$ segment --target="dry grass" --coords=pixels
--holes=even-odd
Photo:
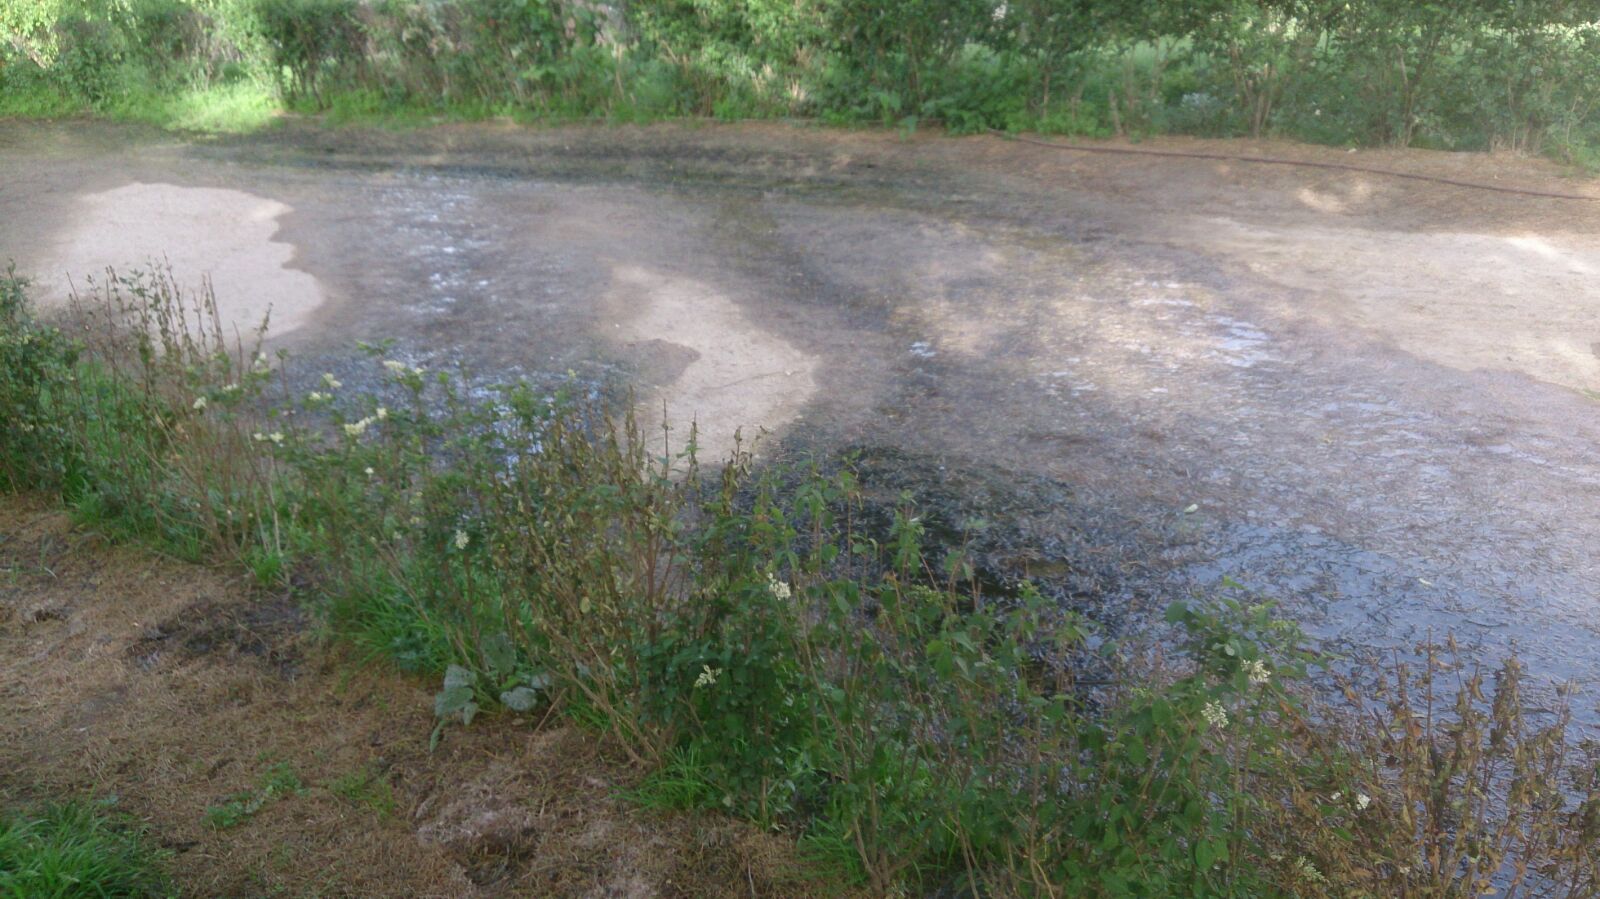
[[[239,577],[156,558],[77,530],[42,499],[0,499],[0,703],[0,801],[115,793],[123,809],[148,822],[157,841],[173,851],[172,872],[190,896],[797,896],[813,894],[791,843],[722,818],[642,812],[615,797],[638,776],[607,743],[569,727],[538,728],[509,718],[469,729],[452,729],[430,756],[431,690],[425,685],[353,660],[313,638],[302,615],[281,598],[253,594]],[[251,818],[225,830],[207,824],[206,810],[253,786],[272,765],[288,765],[305,790],[267,803]]]

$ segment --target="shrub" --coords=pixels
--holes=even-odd
[[[40,487],[48,489],[59,487],[66,463],[66,444],[71,432],[53,415],[53,395],[66,386],[77,354],[60,330],[35,322],[27,303],[27,282],[16,276],[14,268],[8,268],[6,276],[0,279],[0,416],[8,425],[0,431],[0,488],[15,490]]]

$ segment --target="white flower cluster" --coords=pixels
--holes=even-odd
[[[1262,660],[1258,659],[1247,663],[1244,667],[1251,685],[1258,686],[1264,685],[1270,681],[1271,675],[1266,663]]]
[[[354,437],[359,437],[375,419],[370,417],[350,423],[343,424],[343,429],[347,436]]]
[[[773,575],[769,575],[768,589],[774,597],[780,600],[789,600],[793,594],[789,584],[779,580]]]
[[[332,373],[325,373],[322,377],[322,382],[331,390],[336,390],[342,387],[342,382],[336,379]]]
[[[1202,711],[1202,716],[1209,726],[1220,729],[1226,727],[1228,723],[1227,711],[1218,701],[1207,702]]]
[[[196,411],[204,411],[207,406],[207,399],[203,395],[195,399],[191,407]]]
[[[713,686],[718,680],[723,672],[721,668],[713,668],[708,665],[703,665],[702,670],[696,678],[693,686],[697,689]]]
[[[396,360],[384,360],[382,364],[388,371],[398,377],[409,375],[416,377],[422,376],[427,370],[423,367],[416,367],[408,366],[404,363]]]
[[[465,550],[469,544],[470,540],[469,536],[464,530],[458,529],[454,532],[453,543],[457,550]]]
[[[1299,856],[1296,861],[1296,866],[1301,876],[1306,880],[1313,883],[1325,883],[1325,878],[1321,873],[1307,857],[1303,856]]]
[[[1371,797],[1363,793],[1357,792],[1355,795],[1354,800],[1357,810],[1364,810],[1369,807],[1371,801]],[[1338,803],[1343,799],[1343,792],[1335,792],[1330,797],[1331,802]]]

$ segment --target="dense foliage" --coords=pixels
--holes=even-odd
[[[1284,134],[1322,142],[1514,149],[1589,161],[1600,136],[1600,2],[1593,0],[1203,0],[1184,4],[1125,0],[562,0],[9,0],[0,12],[0,112],[45,114],[90,109],[190,125],[240,125],[261,120],[278,106],[343,114],[643,118],[690,115],[728,118],[802,116],[840,122],[937,123],[958,131],[998,128],[1090,133]]]
[[[31,318],[22,282],[0,278],[0,420],[24,425],[0,429],[0,486],[56,492],[83,522],[187,557],[238,563],[274,590],[291,586],[324,611],[335,632],[437,683],[435,741],[484,714],[562,716],[594,730],[650,773],[633,798],[652,805],[716,809],[797,834],[820,872],[871,886],[879,894],[1266,897],[1479,895],[1492,888],[1539,896],[1592,896],[1600,886],[1600,746],[1575,743],[1563,701],[1532,709],[1514,659],[1486,674],[1435,646],[1364,682],[1347,704],[1306,689],[1307,670],[1322,663],[1267,606],[1234,599],[1171,610],[1169,643],[1092,642],[1092,623],[1026,589],[998,594],[979,586],[957,549],[931,565],[911,497],[881,529],[863,527],[860,489],[849,470],[758,473],[746,453],[703,471],[690,446],[673,447],[555,385],[464,386],[456,374],[419,369],[390,347],[372,346],[362,390],[329,373],[296,380],[288,357],[272,360],[225,336],[209,296],[181,296],[165,276],[112,278],[80,301],[63,329]],[[207,811],[211,827],[232,827],[300,784],[287,770]],[[0,826],[0,894],[6,883],[5,826]]]

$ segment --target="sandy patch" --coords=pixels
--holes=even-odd
[[[698,423],[701,458],[715,461],[733,450],[736,432],[744,439],[746,449],[761,427],[772,431],[793,419],[816,390],[814,375],[817,360],[781,338],[754,325],[731,299],[704,283],[625,264],[613,269],[610,300],[626,317],[618,323],[617,336],[631,342],[659,341],[689,350],[680,374],[645,404],[646,422],[658,435],[661,401],[665,401],[668,419],[674,424],[673,440],[680,446],[687,439],[690,422]]]
[[[279,337],[301,327],[325,298],[315,277],[289,267],[295,251],[292,244],[274,240],[280,218],[292,210],[288,205],[241,191],[136,182],[110,190],[86,195],[77,200],[73,224],[56,240],[37,271],[45,303],[60,303],[70,294],[72,284],[83,285],[88,277],[103,278],[107,266],[123,271],[169,265],[180,288],[197,291],[205,277],[211,280],[226,330],[244,332],[255,329],[270,312],[271,333]]]
[[[1600,267],[1600,253],[1585,241],[1527,234],[1393,231],[1314,226],[1263,228],[1225,218],[1197,220],[1190,235],[1193,245],[1234,257],[1255,272],[1313,297],[1308,311],[1341,326],[1359,328],[1422,359],[1462,371],[1481,369],[1520,372],[1536,379],[1583,391],[1600,391],[1600,289],[1593,276]]]

